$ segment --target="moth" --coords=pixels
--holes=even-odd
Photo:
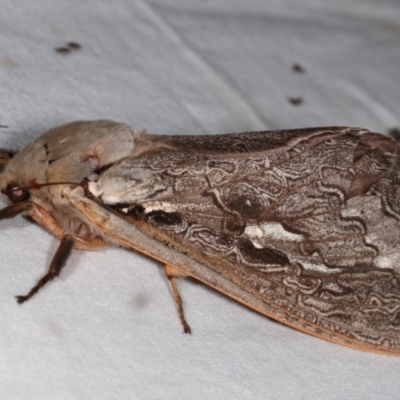
[[[16,296],[19,303],[26,301],[60,273],[72,249],[96,250],[110,245],[127,247],[148,255],[163,264],[173,292],[184,331],[189,332],[176,282],[177,277],[189,275],[266,316],[306,333],[346,346],[379,353],[400,355],[400,188],[399,171],[400,149],[393,138],[358,128],[334,127],[197,136],[177,136],[155,135],[137,131],[122,123],[102,120],[73,122],[50,130],[16,154],[4,149],[0,154],[3,171],[0,176],[0,189],[8,205],[0,211],[0,220],[25,213],[61,241],[45,276],[25,296]]]

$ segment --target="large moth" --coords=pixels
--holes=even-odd
[[[399,170],[400,150],[393,138],[356,128],[336,127],[199,136],[174,136],[152,135],[134,130],[125,124],[108,121],[78,121],[50,130],[16,154],[3,150],[0,157],[4,169],[0,177],[0,189],[9,205],[0,211],[0,219],[13,217],[24,212],[61,241],[47,273],[27,295],[16,297],[20,303],[27,300],[48,282],[58,275],[72,249],[97,249],[109,245],[120,245],[137,250],[163,263],[173,291],[184,331],[189,332],[175,278],[179,276],[191,276],[259,312],[299,330],[336,343],[363,350],[400,355],[400,189]]]

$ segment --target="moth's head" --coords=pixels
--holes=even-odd
[[[32,200],[32,191],[37,187],[36,191],[41,192],[40,185],[47,182],[46,173],[48,165],[46,161],[46,152],[43,146],[37,142],[33,142],[20,152],[16,152],[2,149],[0,152],[0,168],[1,172],[0,179],[0,190],[4,198],[8,204],[14,204]],[[36,193],[37,195],[42,196],[42,193]]]
[[[13,184],[13,179],[5,179],[3,183],[0,188],[6,201],[13,204],[22,202],[26,200],[30,197],[28,190],[20,187],[16,184]],[[8,165],[17,152],[13,150],[7,149],[0,149],[0,174],[3,174],[7,165]]]

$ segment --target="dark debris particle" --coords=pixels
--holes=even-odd
[[[59,47],[55,49],[56,52],[62,54],[67,54],[71,52],[71,49],[67,47]]]
[[[74,51],[78,50],[82,48],[81,44],[78,43],[73,41],[69,41],[71,42],[67,42],[65,46],[59,47],[55,49],[55,51],[61,54],[68,54]]]
[[[303,98],[299,97],[289,97],[288,99],[289,103],[295,106],[297,106],[303,103]]]
[[[297,64],[293,64],[292,68],[293,72],[300,73],[300,74],[305,73],[305,68],[299,64],[295,63]]]
[[[73,50],[77,50],[82,48],[81,44],[77,43],[78,42],[70,41],[72,42],[68,42],[67,45],[69,48]]]

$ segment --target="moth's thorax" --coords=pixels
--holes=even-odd
[[[78,224],[76,222],[65,224],[66,219],[80,220],[80,216],[68,203],[69,196],[85,196],[84,191],[81,187],[82,182],[92,179],[104,168],[132,154],[141,147],[137,145],[145,134],[136,131],[124,124],[108,121],[77,121],[55,128],[49,131],[30,144],[12,158],[0,177],[0,189],[4,191],[11,187],[28,188],[29,194],[29,200],[39,205],[51,213],[61,226],[69,231],[74,229],[67,226]],[[10,203],[8,197],[4,195],[6,201]]]

